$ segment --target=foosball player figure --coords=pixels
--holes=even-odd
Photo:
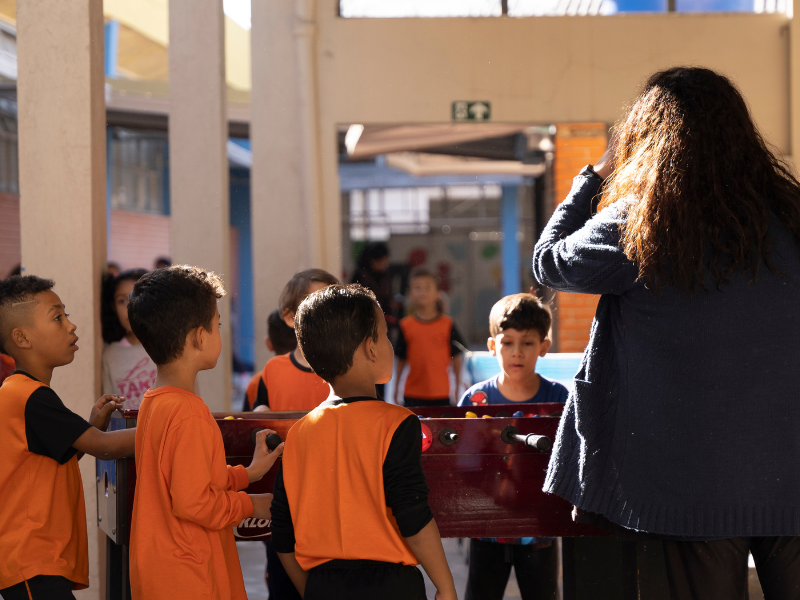
[[[5,600],[74,600],[73,590],[86,589],[89,584],[89,563],[85,504],[78,460],[85,453],[101,459],[121,458],[133,455],[135,429],[106,433],[112,411],[124,401],[120,396],[105,395],[93,406],[89,422],[69,410],[50,386],[54,369],[71,363],[78,349],[76,327],[69,319],[63,302],[52,290],[55,282],[34,276],[14,276],[0,281],[0,352],[13,357],[17,369],[0,386],[0,553],[0,595]]]
[[[309,294],[339,282],[335,276],[321,269],[313,268],[295,274],[282,291],[279,301],[279,312],[284,326],[290,330],[295,343],[291,352],[271,358],[260,375],[252,408],[254,412],[269,411],[308,411],[314,409],[330,396],[330,386],[312,371],[302,353],[297,347],[295,332],[295,315],[300,304]],[[270,598],[274,600],[302,600],[282,566],[269,539],[266,543],[266,581]]]
[[[491,404],[539,403],[565,402],[569,391],[561,384],[548,380],[535,372],[537,360],[548,352],[551,343],[548,337],[551,324],[551,313],[534,295],[522,293],[504,297],[493,306],[490,315],[489,351],[497,358],[501,371],[497,376],[472,386],[459,401],[459,406],[479,406]],[[523,600],[538,600],[556,598],[556,549],[552,538],[529,538],[503,538],[474,539],[470,540],[470,556],[466,600],[502,600],[513,564]]]
[[[214,274],[193,266],[173,266],[148,273],[135,283],[128,306],[130,326],[158,368],[154,388],[145,393],[139,410],[136,440],[136,486],[130,535],[130,575],[133,600],[172,600],[176,598],[213,598],[223,600],[247,600],[232,527],[246,518],[270,519],[271,494],[246,494],[242,490],[265,475],[282,451],[282,445],[270,453],[264,440],[271,431],[264,429],[257,434],[255,452],[250,467],[226,465],[222,434],[207,405],[194,392],[198,371],[215,368],[221,350],[220,317],[216,301],[225,294],[221,280]]]
[[[295,321],[299,346],[314,371],[332,385],[334,395],[298,422],[289,430],[283,460],[276,477],[271,527],[274,547],[293,582],[305,600],[421,600],[426,597],[424,582],[417,565],[422,564],[437,589],[437,600],[456,599],[453,580],[427,498],[429,492],[421,462],[421,427],[418,418],[408,409],[378,400],[375,385],[388,382],[392,375],[393,355],[385,318],[372,292],[358,285],[334,285],[310,295],[300,306]]]
[[[443,313],[441,298],[438,282],[434,274],[424,269],[417,269],[411,273],[409,294],[414,312],[400,320],[398,338],[395,350],[398,359],[397,370],[398,383],[406,364],[409,369],[401,397],[401,386],[396,386],[396,403],[410,407],[433,406],[447,406],[451,405],[449,367],[453,369],[455,377],[455,395],[460,388],[460,375],[464,342],[452,318]]]

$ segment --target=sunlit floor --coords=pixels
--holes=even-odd
[[[265,560],[265,549],[263,544],[250,542],[244,543],[239,542],[237,546],[239,554],[246,588],[249,600],[265,600],[269,597],[264,578]],[[454,577],[459,599],[464,599],[468,570],[456,539],[443,539],[447,559]],[[515,600],[521,598],[513,570],[506,591],[504,600]],[[433,600],[435,593],[435,588],[425,576],[428,600]]]

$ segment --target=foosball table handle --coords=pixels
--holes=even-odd
[[[552,442],[550,438],[546,436],[534,434],[520,434],[515,426],[507,426],[501,433],[501,439],[506,443],[510,445],[519,442],[523,443],[530,448],[544,452],[550,451],[552,447]]]
[[[269,450],[272,451],[279,446],[282,442],[281,436],[276,433],[269,433],[266,438],[266,444]],[[256,443],[256,436],[258,432],[263,431],[263,428],[257,428],[252,431],[250,436],[251,442],[254,446]]]

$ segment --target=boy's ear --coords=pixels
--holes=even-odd
[[[17,347],[27,349],[31,348],[31,343],[28,339],[24,332],[21,328],[14,328],[11,333],[9,346],[11,344],[15,344]]]
[[[551,341],[549,338],[545,338],[540,345],[539,357],[544,357],[547,353],[549,350],[551,346]]]
[[[202,351],[205,343],[204,333],[206,333],[204,327],[201,326],[196,328],[189,333],[187,337],[187,341],[198,351]]]
[[[493,337],[491,337],[487,339],[487,347],[491,354],[494,356],[496,355],[496,346],[495,341]]]
[[[364,350],[366,358],[371,362],[375,362],[377,359],[377,352],[375,346],[375,342],[372,336],[368,335],[365,339],[363,343]]]
[[[295,325],[294,320],[295,312],[288,309],[285,309],[282,314],[282,317],[286,325],[294,329]]]

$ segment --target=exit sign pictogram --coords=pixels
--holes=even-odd
[[[454,101],[452,104],[452,121],[486,121],[491,119],[491,105],[489,101]]]

